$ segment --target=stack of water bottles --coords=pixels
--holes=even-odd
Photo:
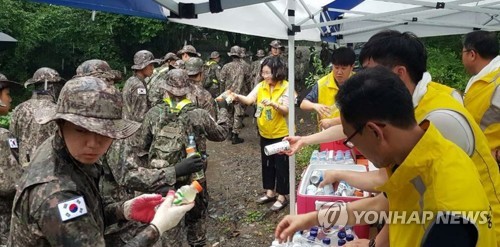
[[[312,153],[310,160],[310,165],[329,165],[344,164],[348,165],[351,164],[355,164],[351,151],[349,150],[344,151],[340,150],[334,151],[336,150],[330,150],[318,152],[320,151],[316,150]]]
[[[320,227],[313,227],[308,231],[297,232],[293,237],[292,241],[290,242],[279,244],[279,242],[275,240],[270,247],[329,247],[344,246],[348,242],[358,239],[351,227],[347,226],[337,226],[329,229],[325,229]]]

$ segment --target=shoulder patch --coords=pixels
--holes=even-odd
[[[87,214],[87,210],[85,202],[82,195],[71,200],[64,202],[58,204],[59,214],[60,212],[61,220],[64,222],[78,217]]]
[[[13,149],[17,149],[18,147],[17,139],[15,138],[9,138],[8,140],[10,148]]]
[[[146,93],[146,89],[144,88],[138,88],[137,91],[138,94],[141,95],[145,95]]]

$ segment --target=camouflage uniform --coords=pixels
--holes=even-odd
[[[204,109],[209,112],[214,119],[216,116],[215,109],[215,105],[214,107],[215,102],[213,98],[210,93],[202,87],[203,76],[201,77],[201,81],[195,81],[192,76],[196,76],[203,72],[203,61],[199,58],[189,58],[186,62],[186,71],[189,77],[188,83],[190,86],[190,91],[186,96],[195,106],[199,108]]]
[[[175,68],[169,64],[171,63],[169,62],[179,60],[179,59],[174,53],[170,52],[164,56],[163,60],[163,64],[160,68],[155,68],[153,74],[147,84],[148,94],[148,98],[151,104],[151,106],[154,106],[158,100],[158,98],[162,98],[162,95],[158,96],[160,90],[157,84],[161,81],[161,78],[164,78],[166,74],[169,70]]]
[[[219,88],[219,82],[221,66],[219,64],[215,59],[219,58],[220,57],[219,52],[216,51],[212,52],[209,60],[205,63],[204,70],[205,80],[203,87],[208,90],[214,98],[223,93],[221,88]]]
[[[164,192],[171,188],[178,188],[188,183],[188,179],[184,177],[177,178],[175,170],[175,163],[181,160],[165,160],[161,157],[156,156],[156,152],[150,152],[155,136],[160,134],[160,130],[164,125],[169,109],[168,104],[156,104],[146,115],[140,130],[130,141],[131,150],[127,150],[127,173],[124,181],[131,189],[144,192]],[[217,123],[208,112],[202,109],[192,109],[186,112],[187,126],[195,133],[198,147],[199,137],[203,136],[213,141],[223,141],[226,137],[228,130],[228,114],[226,109],[220,109],[218,112],[218,119]],[[195,207],[185,215],[185,224],[187,228],[187,237],[190,245],[199,246],[204,246],[206,243],[206,222],[208,202],[208,196],[205,182],[201,182],[204,189],[202,194],[198,194],[195,200]],[[189,90],[187,83],[187,73],[181,70],[172,70],[167,75],[167,90],[173,94],[179,94],[179,97],[183,97]],[[167,246],[182,246],[181,227],[176,227],[167,232],[168,243]],[[170,148],[168,143],[163,144],[157,143],[158,149],[169,150]],[[163,160],[157,161],[159,157]],[[179,133],[186,130],[181,130]]]
[[[125,219],[123,212],[123,203],[111,203],[103,202],[99,183],[103,172],[102,167],[98,164],[84,165],[75,160],[68,152],[63,139],[60,135],[56,134],[43,143],[39,148],[34,156],[28,171],[24,173],[19,185],[13,202],[11,228],[8,246],[104,246],[105,242],[103,237],[105,226]],[[84,77],[70,80],[63,89],[56,109],[36,113],[35,118],[41,124],[59,119],[63,119],[85,128],[92,132],[115,139],[125,138],[135,132],[140,125],[134,122],[120,119],[122,101],[118,91],[101,80],[93,77]],[[158,240],[160,234],[152,227],[147,227],[125,246],[150,246]],[[62,214],[69,217],[69,213],[63,214],[59,206],[64,207],[69,200],[76,200],[80,209],[86,208],[88,212],[66,221],[61,220]],[[83,197],[83,206],[79,197]],[[91,118],[96,116],[100,118]]]
[[[128,120],[132,120],[140,123],[143,119],[145,114],[150,108],[150,104],[147,93],[145,78],[139,78],[136,74],[127,80],[124,86],[122,95],[124,103],[123,110],[123,118]],[[133,70],[142,70],[147,66],[152,63],[158,63],[158,60],[154,59],[153,54],[148,51],[143,50],[138,52],[134,55],[134,61],[135,65],[131,66]]]
[[[12,114],[10,128],[11,133],[18,138],[19,150],[19,161],[23,168],[26,168],[36,149],[40,145],[53,134],[56,129],[57,125],[52,122],[46,125],[41,125],[36,122],[34,118],[34,113],[45,109],[49,109],[56,106],[54,97],[52,91],[36,90],[33,94],[32,98],[22,103],[15,108]],[[58,84],[64,84],[64,79],[60,77],[58,72],[49,68],[40,68],[34,73],[33,78],[29,80],[25,83],[25,87],[35,83],[37,87],[44,87],[45,80],[48,84],[60,83]]]
[[[221,86],[225,87],[226,90],[230,90],[235,93],[241,94],[247,91],[248,85],[250,81],[250,69],[241,59],[241,49],[237,46],[233,46],[228,54],[229,56],[233,56],[233,61],[229,63],[224,65],[220,73]],[[233,119],[233,126],[232,133],[238,135],[242,127],[242,118],[244,114],[243,109],[240,105],[235,105],[235,109]]]
[[[1,166],[0,173],[0,245],[6,245],[10,229],[12,203],[15,192],[15,186],[22,174],[22,169],[18,162],[18,145],[17,141],[11,133],[6,129],[0,127],[0,162]],[[9,80],[2,74],[0,74],[0,94],[4,88],[11,88],[14,86],[21,87],[18,83]],[[0,107],[8,107],[8,103],[3,103],[0,99]]]
[[[184,60],[184,58],[182,58],[182,55],[185,53],[189,55],[190,59],[192,57],[201,57],[201,54],[197,52],[194,46],[190,45],[184,45],[182,49],[177,52],[177,55],[182,59]]]
[[[76,70],[76,74],[74,78],[87,76],[91,76],[96,77],[103,80],[109,84],[107,85],[112,85],[122,79],[122,75],[120,71],[112,70],[108,63],[106,61],[97,59],[91,59],[84,62],[78,66]]]
[[[261,64],[265,55],[264,50],[258,50],[256,56],[258,59],[252,62],[251,65],[251,80],[252,84],[251,88],[253,89],[259,82],[261,69]]]

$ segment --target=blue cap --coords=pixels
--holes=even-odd
[[[346,240],[343,239],[339,239],[338,242],[338,246],[342,246],[346,244]]]
[[[322,243],[329,246],[331,243],[331,242],[330,238],[324,238],[322,241]]]
[[[316,226],[312,226],[314,227],[311,227],[310,231],[316,231],[317,232],[319,228]]]
[[[310,231],[309,235],[315,237],[317,237],[318,233],[317,231]]]
[[[349,243],[349,241],[353,241],[354,239],[354,235],[352,234],[348,234],[346,235],[346,239]]]
[[[339,231],[337,235],[339,239],[343,239],[346,238],[346,232],[344,231]]]

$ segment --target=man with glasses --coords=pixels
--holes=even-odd
[[[464,97],[464,105],[474,118],[474,119],[481,127],[488,141],[490,149],[498,164],[500,161],[500,86],[500,67],[499,42],[496,33],[491,33],[484,31],[474,31],[466,35],[463,41],[462,62],[467,72],[473,75],[470,79],[465,90]]]
[[[427,54],[424,46],[418,38],[412,33],[387,30],[375,34],[364,46],[360,54],[360,62],[365,68],[382,65],[398,75],[412,96],[415,115],[418,122],[430,119],[443,136],[457,145],[470,156],[476,167],[495,215],[494,219],[499,221],[496,225],[500,225],[500,196],[497,191],[500,191],[500,177],[497,165],[488,147],[486,138],[467,110],[456,100],[450,95],[449,91],[443,90],[443,86],[433,82],[430,74],[426,72]],[[387,179],[386,170],[381,170],[362,174],[345,171],[331,172],[325,172],[324,179],[321,185],[337,181],[344,180],[353,186],[366,191],[376,192],[378,186],[384,184]],[[291,155],[304,145],[337,140],[345,138],[341,124],[314,135],[303,137],[285,137],[291,144],[291,149],[287,154]],[[496,232],[500,237],[500,226]]]
[[[386,168],[389,175],[388,181],[378,188],[384,193],[374,197],[332,207],[302,215],[286,216],[277,226],[275,236],[281,241],[288,239],[297,231],[317,225],[338,225],[338,222],[324,221],[332,213],[347,216],[347,226],[367,222],[370,217],[358,217],[360,210],[367,210],[400,213],[400,219],[393,218],[389,226],[390,246],[496,246],[496,238],[490,205],[477,171],[471,159],[455,144],[443,137],[432,121],[425,120],[418,124],[413,110],[412,96],[403,83],[395,74],[383,67],[375,67],[361,72],[349,79],[336,96],[337,103],[341,112],[341,120],[345,134],[349,136],[346,145],[355,146],[379,168]],[[481,212],[485,214],[484,220],[474,220],[469,218],[468,212]],[[372,241],[368,246],[380,246]],[[454,221],[444,221],[448,217],[452,217]],[[420,216],[412,218],[414,211]],[[429,153],[429,146],[434,149]]]

